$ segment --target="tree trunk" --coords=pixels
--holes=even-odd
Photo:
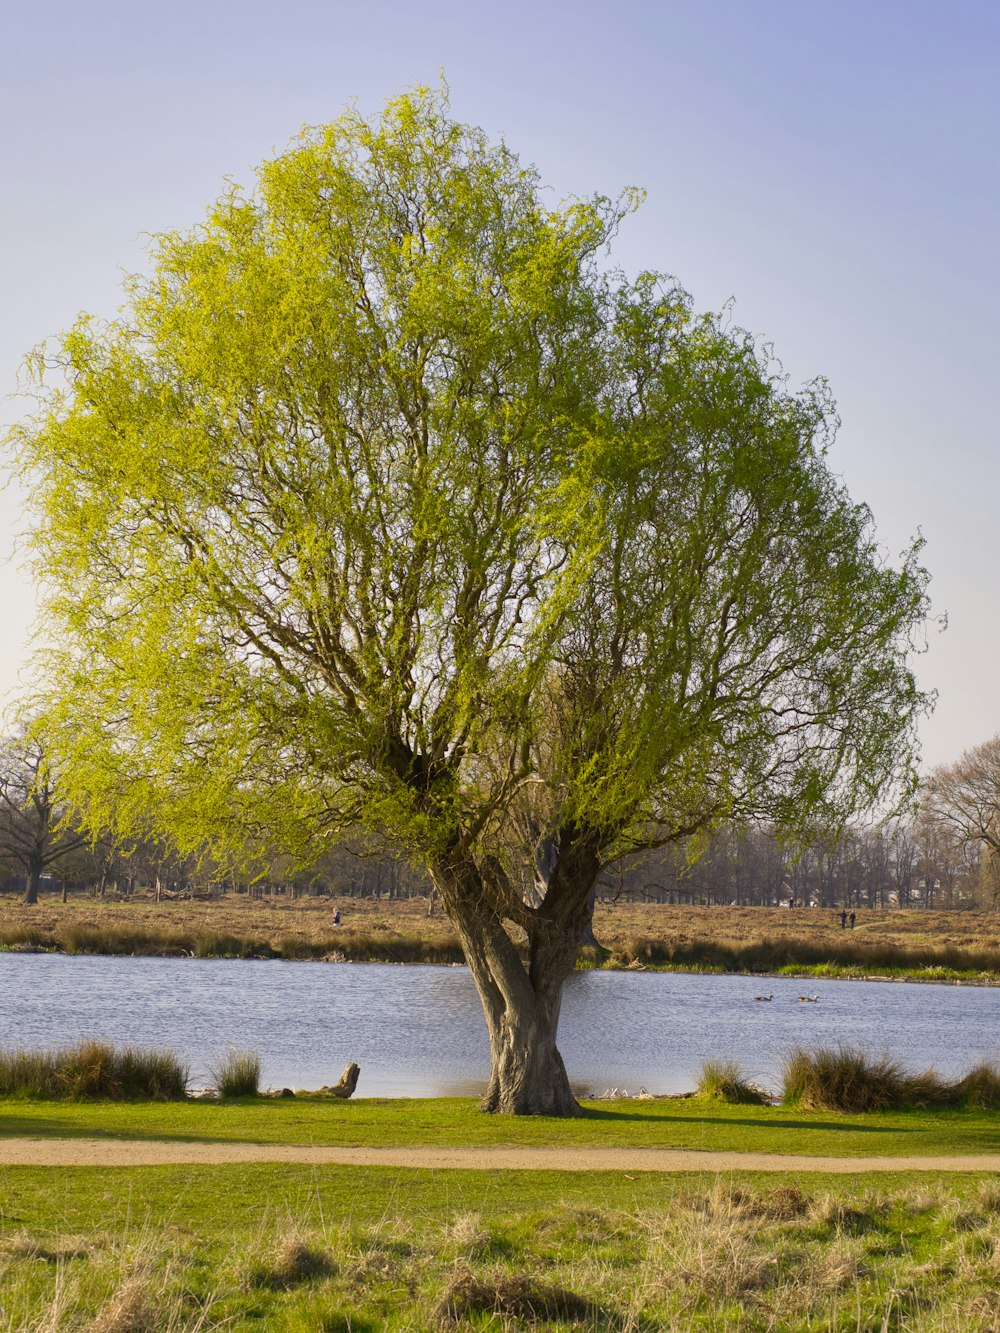
[[[586,917],[591,877],[572,894],[577,910],[539,919],[533,926],[529,942],[529,964],[527,968],[484,889],[480,875],[473,864],[442,863],[431,868],[432,879],[457,932],[484,1009],[491,1051],[491,1077],[481,1105],[487,1112],[516,1115],[576,1116],[583,1113],[573,1094],[556,1041],[563,983],[574,968]]]
[[[42,869],[41,857],[32,855],[26,867],[28,872],[24,900],[24,904],[33,905],[37,903],[39,894]]]

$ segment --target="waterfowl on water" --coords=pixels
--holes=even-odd
[[[800,995],[798,998],[799,1002],[810,1002],[814,1003],[819,1001],[820,997],[818,994],[813,996]]]
[[[773,995],[758,995],[753,998],[757,1001],[767,1002],[773,1000]]]

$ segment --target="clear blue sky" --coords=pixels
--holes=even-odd
[[[656,267],[676,274],[704,308],[735,298],[737,322],[772,341],[794,385],[821,373],[831,381],[844,423],[831,461],[856,498],[871,503],[884,544],[894,556],[918,528],[924,530],[935,607],[951,619],[918,665],[922,684],[940,691],[939,709],[923,730],[927,762],[940,763],[1000,730],[997,516],[1000,476],[995,402],[1000,296],[1000,7],[985,2],[730,0],[505,3],[306,0],[182,0],[169,6],[53,0],[43,6],[5,6],[0,70],[0,394],[14,390],[19,360],[39,340],[59,334],[81,309],[108,316],[118,307],[120,272],[144,267],[144,233],[196,223],[227,175],[248,182],[255,164],[283,147],[302,124],[332,120],[351,98],[371,114],[402,89],[446,75],[456,116],[481,125],[536,165],[557,196],[644,186],[648,201],[621,233],[615,256],[625,268]],[[31,613],[31,593],[13,564],[2,569],[0,692],[15,686]],[[9,550],[20,498],[10,491],[0,499],[0,540]],[[7,401],[0,410],[8,421],[22,409]]]

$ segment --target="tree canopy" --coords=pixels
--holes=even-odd
[[[131,279],[122,316],[106,326],[84,316],[61,343],[61,378],[12,438],[37,506],[32,541],[50,627],[51,715],[76,799],[95,821],[127,819],[122,786],[180,844],[248,858],[262,833],[304,856],[359,822],[384,831],[425,862],[458,931],[482,996],[493,1047],[490,1109],[568,1112],[575,1107],[555,1044],[561,987],[590,919],[593,880],[609,859],[731,819],[766,817],[790,835],[816,818],[837,821],[889,791],[912,787],[914,718],[924,703],[907,661],[926,608],[926,578],[915,545],[896,568],[878,550],[868,510],[852,501],[825,461],[837,416],[821,381],[791,394],[777,366],[727,318],[699,314],[674,280],[648,272],[630,281],[603,257],[636,197],[548,204],[536,172],[480,131],[452,120],[445,93],[417,89],[370,122],[354,110],[303,137],[260,170],[255,190],[230,189],[195,230],[158,237],[150,275]]]

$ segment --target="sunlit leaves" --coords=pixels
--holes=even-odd
[[[925,577],[911,551],[900,571],[884,564],[866,511],[852,503],[823,460],[837,421],[821,382],[793,395],[754,341],[723,319],[694,315],[686,292],[654,273],[629,282],[597,261],[637,196],[552,205],[535,172],[478,130],[453,121],[444,93],[418,89],[369,122],[353,109],[262,167],[254,190],[229,189],[195,230],[158,237],[149,276],[130,279],[123,317],[105,328],[83,318],[62,342],[63,386],[45,390],[43,414],[13,435],[37,502],[32,549],[45,589],[56,722],[80,799],[99,823],[154,818],[187,848],[206,840],[245,857],[270,840],[306,859],[328,833],[367,820],[429,858],[460,845],[470,858],[506,857],[527,799],[544,837],[585,838],[606,858],[646,836],[678,836],[722,818],[764,815],[790,830],[819,813],[840,817],[910,777],[913,717],[922,702],[907,665],[911,631],[925,613]]]

